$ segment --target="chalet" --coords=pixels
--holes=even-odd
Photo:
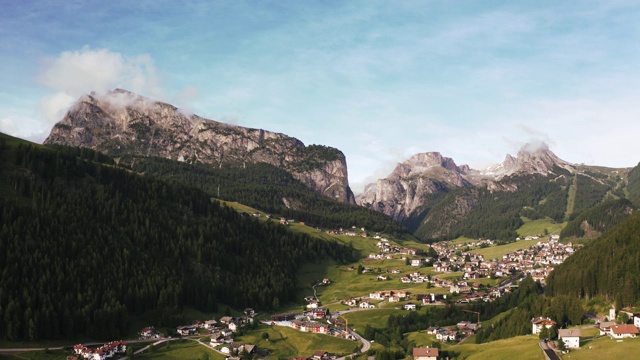
[[[224,324],[228,324],[232,322],[234,320],[233,317],[229,316],[225,316],[220,318],[220,322]]]
[[[375,305],[371,304],[370,303],[366,301],[361,301],[359,305],[359,308],[375,308]]]
[[[206,320],[203,327],[206,329],[210,329],[216,326],[217,322],[216,320]]]
[[[314,300],[311,300],[306,306],[307,309],[313,309],[318,308],[319,304],[318,301]]]
[[[576,349],[580,347],[580,343],[581,329],[559,329],[558,334],[559,340],[563,341],[567,349]]]
[[[191,325],[187,326],[178,326],[176,330],[178,334],[182,336],[186,336],[195,334],[197,330],[197,326],[195,325]]]
[[[141,337],[145,338],[149,338],[154,336],[155,334],[155,327],[151,326],[150,327],[146,327],[141,330],[140,333]]]
[[[329,358],[329,354],[325,351],[319,350],[314,353],[311,358],[314,360],[325,360]]]
[[[331,280],[327,278],[325,278],[322,280],[322,284],[324,285],[328,285],[331,284]]]
[[[440,330],[440,328],[436,326],[432,326],[428,328],[427,329],[427,334],[434,335],[436,335]]]
[[[416,309],[416,304],[412,303],[408,303],[403,306],[403,308],[406,310],[415,311]]]
[[[417,347],[413,348],[413,356],[414,360],[437,360],[439,353],[437,348],[428,348],[430,347],[420,348]]]
[[[311,313],[311,317],[315,319],[321,319],[325,317],[326,315],[326,310],[323,308],[316,308],[318,309],[314,309]]]
[[[536,335],[540,333],[542,329],[543,326],[547,328],[548,329],[555,325],[556,323],[552,320],[548,318],[538,317],[539,318],[534,318],[531,320],[532,326],[532,334]]]
[[[612,325],[613,326],[617,324],[616,323],[612,321],[601,321],[599,325],[599,335],[606,335],[610,334]]]
[[[635,326],[640,329],[640,313],[635,313],[633,317],[633,322],[634,326]]]
[[[256,313],[254,309],[250,308],[245,308],[243,312],[244,312],[245,315],[253,317]]]
[[[453,341],[457,340],[458,335],[456,331],[447,330],[445,329],[441,329],[436,335],[436,339],[442,342],[449,341]]]
[[[386,275],[378,275],[377,278],[378,281],[384,281],[389,280],[389,277]]]
[[[236,332],[240,326],[234,321],[231,322],[227,324],[229,330],[233,331],[231,332]]]
[[[635,338],[639,332],[638,328],[631,324],[624,324],[620,325],[615,325],[611,326],[611,330],[609,334],[612,338],[618,339],[625,338]]]
[[[402,250],[401,248],[399,252],[402,254],[409,255],[416,255],[418,251],[416,249],[410,248],[403,248]]]
[[[420,259],[413,259],[410,261],[410,265],[416,267],[420,267],[424,265],[426,260],[418,258]]]

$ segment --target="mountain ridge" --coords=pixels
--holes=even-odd
[[[170,104],[152,100],[122,89],[117,89],[102,95],[90,94],[84,95],[72,106],[61,121],[55,124],[44,144],[56,144],[85,147],[103,152],[117,159],[122,155],[155,156],[192,163],[202,163],[220,166],[231,163],[262,162],[283,168],[310,188],[324,195],[346,203],[355,203],[355,198],[349,186],[345,155],[340,150],[320,145],[305,146],[303,142],[287,135],[260,129],[253,129],[219,122],[187,113]]]

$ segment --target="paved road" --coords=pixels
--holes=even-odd
[[[561,360],[561,358],[556,354],[554,350],[550,348],[548,344],[544,341],[540,341],[539,345],[541,348],[547,359],[552,360]]]

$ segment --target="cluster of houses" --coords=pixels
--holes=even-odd
[[[386,300],[390,302],[397,302],[402,301],[408,299],[407,291],[403,290],[384,290],[380,291],[376,291],[369,294],[369,299],[376,300]]]
[[[253,323],[255,314],[255,310],[248,308],[244,310],[245,316],[238,317],[224,316],[217,321],[214,319],[203,321],[196,321],[192,324],[179,326],[176,329],[177,334],[181,336],[186,336],[198,334],[200,329],[204,329],[204,332],[210,334],[211,342],[211,346],[216,346],[222,344],[233,342],[233,333],[237,332],[240,327]]]
[[[116,341],[105,344],[99,348],[93,349],[86,347],[81,344],[78,344],[73,347],[73,351],[76,356],[70,358],[75,359],[102,360],[106,359],[111,358],[117,354],[121,353],[125,353],[127,348],[127,341]]]
[[[519,250],[503,255],[501,259],[493,259],[486,261],[481,255],[459,251],[460,244],[453,248],[449,247],[447,242],[434,244],[433,248],[438,252],[438,259],[433,264],[433,269],[438,272],[464,271],[464,279],[475,279],[487,277],[503,277],[515,272],[522,272],[530,275],[543,284],[552,269],[566,260],[574,251],[572,243],[563,244],[558,242],[557,235],[552,235],[548,242],[539,242],[528,248]]]
[[[636,338],[640,332],[640,314],[633,314],[633,324],[620,324],[614,321],[603,321],[599,322],[598,327],[600,336],[608,336],[614,339]],[[580,347],[581,329],[558,329],[558,337],[559,341],[563,341],[567,349],[576,349]],[[533,334],[539,334],[543,328],[549,329],[557,324],[551,318],[540,317],[531,319]],[[611,308],[609,319],[615,319],[615,310]]]
[[[456,325],[456,329],[450,328],[444,328],[436,326],[429,327],[427,330],[427,334],[435,335],[436,339],[441,342],[456,341],[464,337],[474,335],[480,328],[480,324],[471,323],[466,321],[462,321]]]

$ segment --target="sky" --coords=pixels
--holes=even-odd
[[[639,1],[445,1],[426,0],[400,1],[299,1],[293,0],[255,1],[146,1],[0,0],[0,131],[41,143],[75,100],[89,91],[104,92],[120,87],[214,120],[284,133],[309,143],[338,147],[347,157],[350,184],[357,194],[365,184],[387,176],[397,164],[420,152],[435,151],[478,170],[503,160],[507,153],[514,154],[525,144],[543,142],[562,159],[574,163],[618,167],[636,166],[640,160],[640,7]]]

